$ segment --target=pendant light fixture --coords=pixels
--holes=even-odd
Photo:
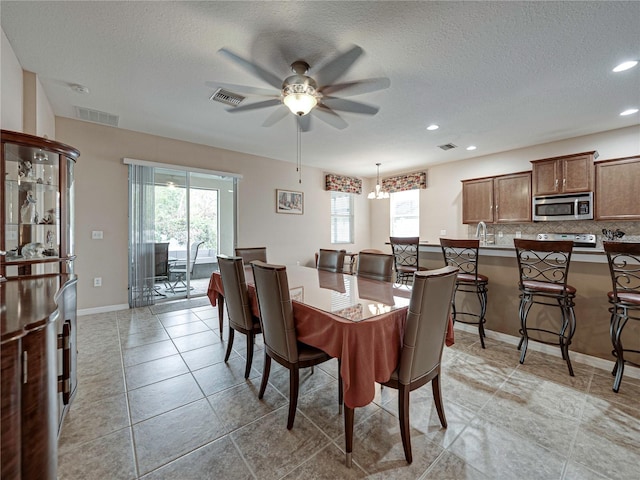
[[[367,199],[389,199],[389,192],[383,191],[381,186],[380,179],[379,168],[382,163],[377,163],[377,182],[375,188],[375,190],[370,192]]]

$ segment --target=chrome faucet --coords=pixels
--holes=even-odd
[[[484,221],[480,221],[477,226],[475,237],[481,239],[481,245],[486,246],[487,242],[487,227],[485,222]]]

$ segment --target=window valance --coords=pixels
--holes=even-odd
[[[414,189],[426,189],[426,172],[417,172],[408,174],[387,178],[382,180],[382,189],[387,192],[391,193]]]
[[[346,193],[362,194],[362,179],[332,174],[326,174],[326,190],[335,191]]]

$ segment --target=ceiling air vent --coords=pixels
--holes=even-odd
[[[448,150],[453,149],[458,147],[456,145],[452,143],[447,143],[449,144],[445,144],[438,146],[438,147],[445,151]]]
[[[107,125],[117,127],[119,120],[119,116],[108,113],[90,109],[82,107],[75,106],[75,114],[78,119],[85,121]]]
[[[233,106],[237,106],[246,98],[242,96],[223,89],[224,88],[218,88],[213,94],[210,98],[210,100],[220,102],[229,105]]]

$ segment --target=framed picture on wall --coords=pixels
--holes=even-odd
[[[277,201],[276,209],[277,213],[290,214],[303,214],[303,192],[276,189],[276,203]]]

